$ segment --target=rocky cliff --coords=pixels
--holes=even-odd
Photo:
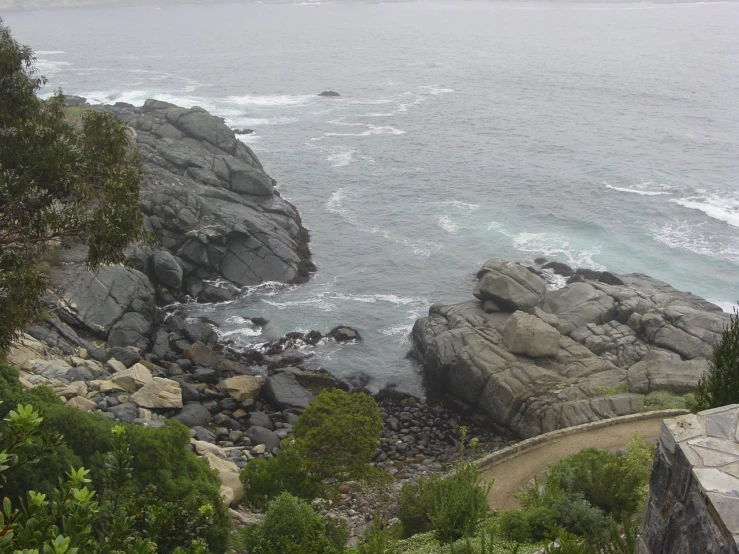
[[[133,347],[142,353],[156,350],[159,357],[174,357],[162,332],[156,332],[156,306],[191,299],[208,302],[233,300],[240,287],[270,281],[297,283],[305,281],[313,269],[308,246],[308,234],[295,207],[282,198],[256,156],[220,119],[199,108],[186,109],[149,99],[141,109],[125,104],[93,107],[113,113],[128,125],[146,172],[142,182],[141,199],[145,225],[154,235],[154,245],[133,248],[129,253],[133,267],[107,267],[92,275],[84,265],[85,247],[74,247],[61,254],[59,265],[51,271],[57,295],[49,294],[47,299],[61,319],[80,333],[105,342],[107,349]],[[99,358],[106,356],[91,345],[91,354]]]
[[[712,355],[712,350],[729,318],[720,308],[692,294],[678,291],[665,283],[641,274],[615,275],[606,272],[576,271],[562,264],[543,262],[529,268],[505,260],[491,259],[478,271],[473,300],[454,305],[432,305],[428,316],[417,320],[412,332],[413,350],[431,384],[445,393],[448,398],[486,417],[492,423],[526,438],[561,428],[644,410],[651,393],[662,391],[670,396],[693,392]],[[570,277],[566,286],[555,290],[547,286],[546,277]]]

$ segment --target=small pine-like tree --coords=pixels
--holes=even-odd
[[[695,403],[695,411],[699,411],[739,403],[739,312],[736,307],[729,323],[725,328],[721,338],[714,348],[714,355],[708,371],[699,380]]]

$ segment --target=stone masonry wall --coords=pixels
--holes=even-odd
[[[662,425],[658,449],[651,478],[647,512],[639,543],[638,554],[739,554],[739,408],[739,404],[665,420]]]

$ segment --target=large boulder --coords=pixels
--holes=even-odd
[[[478,273],[478,279],[473,292],[474,296],[482,301],[493,301],[501,311],[513,312],[518,309],[535,307],[543,301],[546,290],[546,285],[545,281],[519,264],[501,259],[491,259],[485,263]]]
[[[113,325],[108,336],[107,345],[109,349],[128,347],[133,347],[139,350],[144,350],[148,345],[152,327],[151,320],[141,313],[135,312],[127,312],[122,316],[120,320]]]
[[[135,392],[141,388],[153,378],[149,369],[142,364],[138,363],[130,368],[119,372],[112,376],[110,380],[124,390],[130,392]]]
[[[181,390],[179,384],[172,380],[164,378],[155,377],[130,397],[131,402],[137,406],[143,408],[154,409],[177,408],[183,407]]]
[[[173,418],[189,428],[198,427],[204,427],[212,420],[212,415],[206,407],[200,404],[195,403],[185,405],[180,413]]]
[[[280,373],[267,379],[264,386],[264,395],[277,406],[282,409],[304,409],[312,401],[313,397],[312,393],[299,384],[294,375],[287,373]]]
[[[112,328],[128,313],[140,314],[136,318],[136,323],[153,321],[155,306],[153,289],[146,275],[136,270],[115,266],[106,266],[95,272],[91,272],[80,262],[53,268],[52,277],[55,287],[61,291],[60,317],[68,323],[92,333],[102,339],[107,339]],[[142,325],[141,334],[145,336],[151,330]],[[112,346],[127,346],[125,339]]]
[[[281,441],[279,437],[272,431],[266,428],[257,426],[253,426],[248,429],[246,433],[253,445],[257,445],[264,444],[268,450],[273,450],[279,447]]]
[[[569,321],[578,328],[591,323],[602,324],[615,318],[616,314],[616,306],[613,298],[591,284],[583,282],[575,282],[559,290],[550,292],[547,296],[547,304],[552,313],[561,319]]]
[[[235,399],[240,401],[257,398],[262,389],[263,381],[257,377],[249,375],[240,375],[226,379],[220,383],[221,389]]]
[[[178,289],[182,286],[183,272],[182,268],[173,255],[165,250],[159,250],[152,255],[151,260],[154,273],[160,282],[170,288],[174,289]]]
[[[675,394],[685,394],[696,390],[700,378],[709,368],[709,361],[705,359],[683,360],[678,354],[664,350],[654,349],[647,354],[644,359],[630,367],[628,371],[629,391],[637,393],[646,394],[657,391],[662,390]]]
[[[560,332],[537,317],[517,310],[510,318],[503,329],[503,337],[505,345],[509,351],[515,354],[520,354],[534,358],[556,356],[559,351]]]

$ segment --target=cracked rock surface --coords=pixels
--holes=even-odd
[[[135,140],[146,174],[143,179],[141,197],[146,226],[155,234],[159,244],[171,253],[184,272],[183,286],[185,291],[204,280],[225,279],[239,286],[253,285],[268,281],[295,283],[305,282],[312,268],[308,246],[308,234],[295,207],[281,197],[275,185],[252,150],[238,139],[222,120],[197,107],[186,109],[161,101],[149,100],[140,108],[125,104],[97,107],[117,116],[135,131]],[[136,252],[133,256],[139,263],[139,268],[153,274],[147,252]],[[161,284],[177,292],[178,279],[160,278]]]
[[[713,348],[729,318],[720,308],[695,295],[677,290],[665,283],[641,274],[617,275],[575,271],[563,265],[555,270],[560,275],[574,275],[567,285],[557,290],[546,290],[546,272],[495,259],[484,264],[473,293],[477,299],[453,305],[432,305],[428,316],[417,320],[412,331],[413,353],[422,364],[427,378],[449,399],[486,417],[491,423],[526,438],[561,428],[632,413],[645,409],[645,395],[656,392],[680,395],[694,391],[712,356]],[[480,294],[480,290],[491,290],[491,275],[495,275],[494,293]]]

